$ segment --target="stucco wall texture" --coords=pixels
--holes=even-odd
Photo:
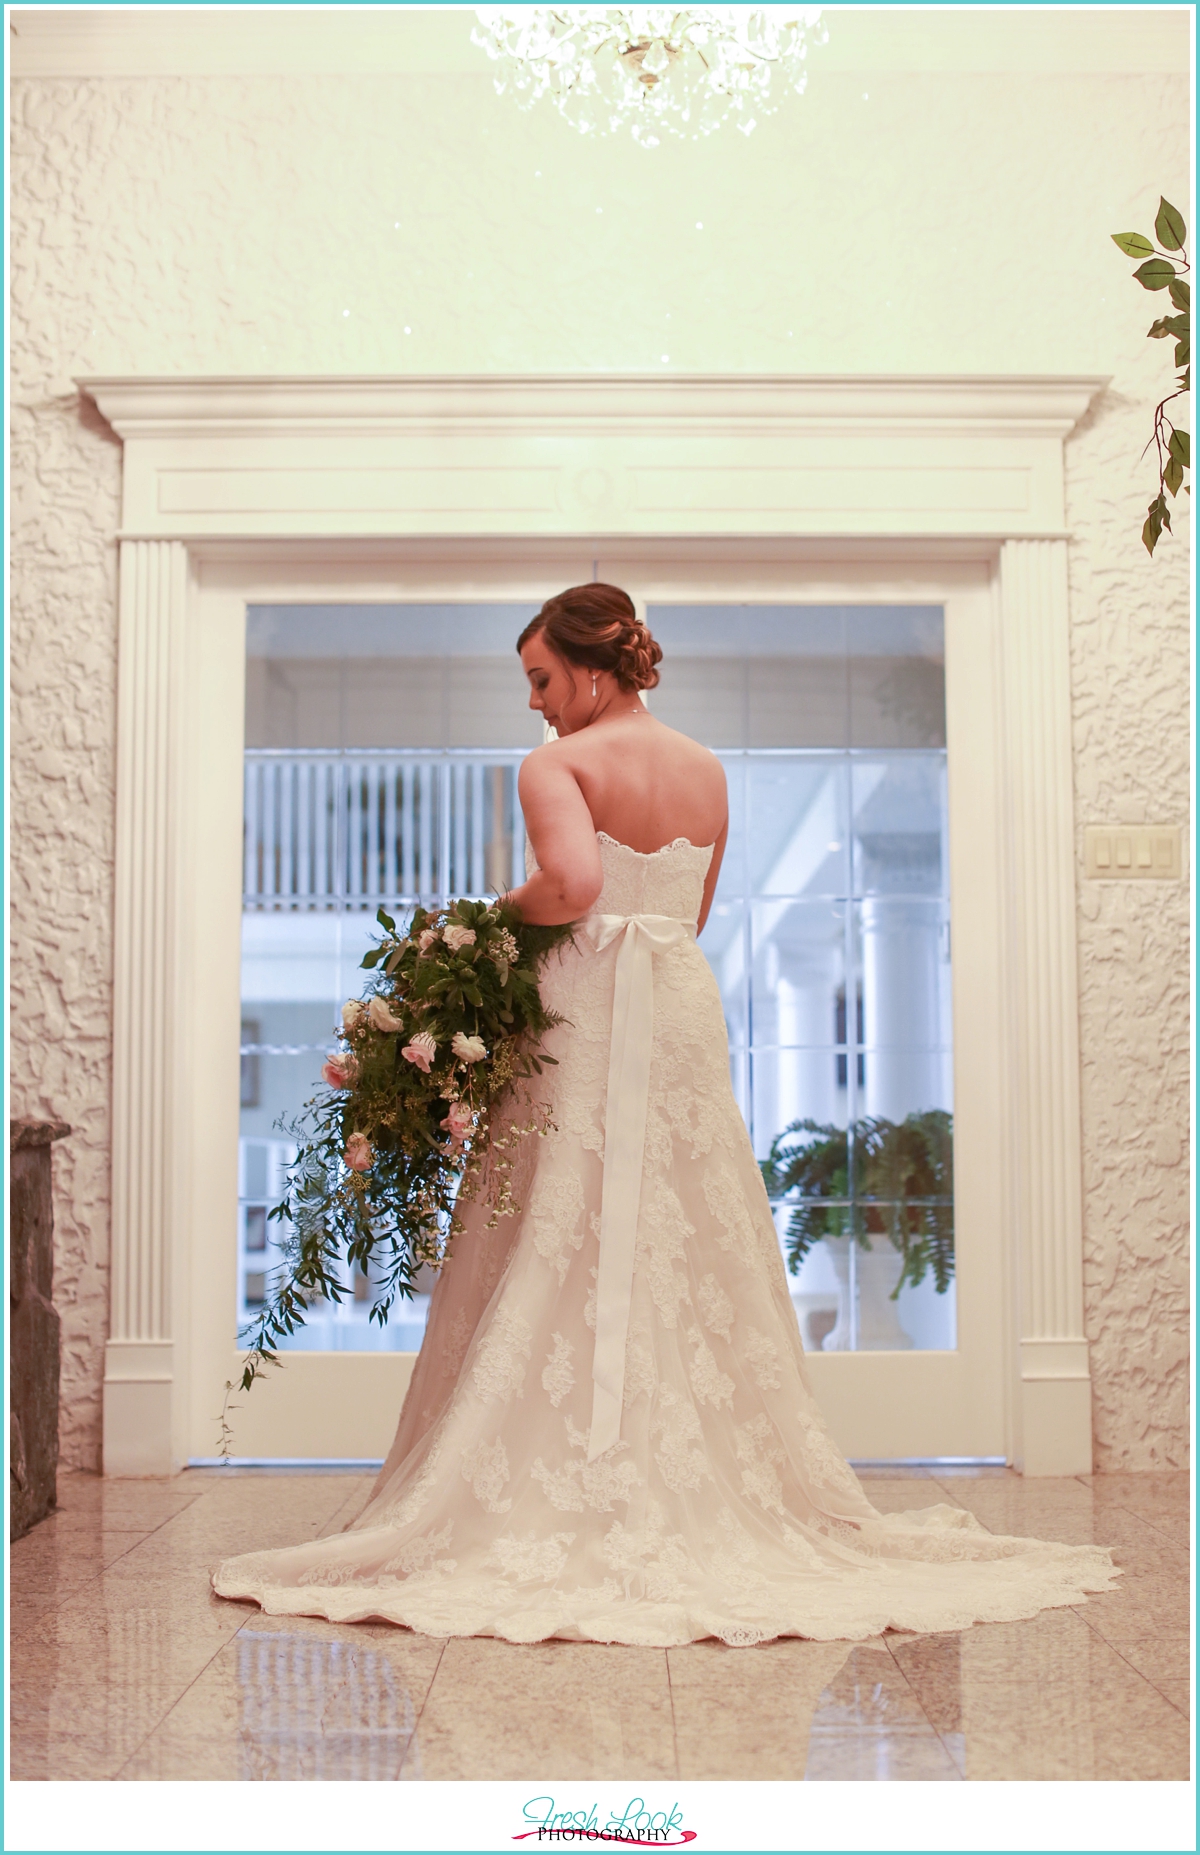
[[[524,114],[477,76],[17,80],[12,105],[13,1111],[64,1117],[78,1130],[57,1152],[57,1299],[64,1321],[63,1458],[97,1467],[108,1257],[117,533],[121,447],[71,385],[79,374],[626,370],[874,372],[1084,372],[1114,379],[1068,447],[1077,820],[1185,821],[1188,797],[1187,510],[1151,563],[1138,539],[1153,470],[1138,458],[1169,372],[1166,345],[1143,339],[1158,303],[1137,289],[1108,232],[1149,226],[1162,191],[1189,214],[1187,84],[1171,77],[852,74],[815,70],[809,91],[745,138],[730,127],[699,145],[584,141],[549,109]],[[1185,886],[1079,883],[1087,1326],[1093,1346],[1097,1467],[1173,1467],[1185,1462],[1187,965]]]

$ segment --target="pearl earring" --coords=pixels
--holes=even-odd
[[[597,699],[597,677],[595,671],[592,674],[592,693],[593,699]]]

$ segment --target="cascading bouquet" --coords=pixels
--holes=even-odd
[[[485,1193],[490,1226],[515,1210],[510,1179],[513,1151],[523,1137],[550,1129],[546,1110],[530,1099],[518,1115],[496,1113],[517,1084],[554,1060],[539,1049],[544,1034],[562,1018],[542,1005],[537,974],[550,950],[572,936],[572,927],[527,926],[511,903],[459,900],[442,912],[416,909],[404,934],[382,907],[376,916],[384,935],[360,963],[376,975],[365,996],[342,1007],[341,1048],[322,1067],[326,1085],[286,1130],[298,1142],[283,1198],[269,1216],[283,1226],[283,1260],[255,1322],[242,1335],[250,1344],[239,1386],[247,1391],[266,1365],[278,1363],[275,1346],[304,1322],[307,1306],[322,1298],[338,1303],[349,1293],[338,1267],[342,1257],[368,1275],[376,1291],[369,1317],[383,1325],[397,1296],[410,1297],[421,1265],[439,1268],[460,1225],[455,1208]]]

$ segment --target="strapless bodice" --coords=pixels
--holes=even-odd
[[[596,832],[603,868],[603,887],[592,911],[597,914],[625,915],[642,914],[667,916],[695,923],[698,916],[705,882],[714,846],[696,846],[682,837],[652,853],[640,853],[603,832]],[[530,874],[538,865],[527,839],[526,860]]]

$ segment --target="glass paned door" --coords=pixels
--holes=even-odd
[[[993,1455],[1002,1445],[1003,1080],[997,1068],[1002,864],[995,799],[1000,765],[992,667],[994,608],[986,582],[900,604],[892,586],[872,603],[711,603],[695,580],[673,592],[666,575],[648,615],[667,652],[651,709],[719,753],[728,771],[733,826],[715,911],[701,940],[724,995],[734,1085],[759,1158],[795,1162],[773,1191],[780,1246],[801,1264],[789,1279],[818,1395],[841,1445],[854,1456]],[[230,1252],[236,1228],[240,1322],[265,1290],[277,1227],[266,1222],[290,1148],[276,1121],[301,1107],[317,1080],[344,999],[359,989],[376,908],[487,890],[521,872],[523,840],[513,791],[519,761],[541,738],[512,643],[536,605],[515,597],[480,606],[450,581],[440,603],[265,604],[211,605],[240,651],[249,610],[246,722],[239,793],[222,786],[221,815],[242,838],[240,1205],[221,1220]],[[352,1282],[341,1310],[319,1309],[287,1368],[245,1399],[236,1422],[239,1455],[373,1457],[386,1449],[424,1317],[420,1297],[381,1333],[366,1321],[371,1284]],[[231,1269],[205,1338],[195,1423],[205,1457],[221,1383],[236,1370]],[[952,1269],[898,1282],[898,1269],[921,1242]],[[601,562],[601,577],[628,580],[628,568]]]
[[[647,619],[665,651],[661,683],[649,699],[659,718],[714,747],[726,764],[731,802],[730,839],[712,914],[702,940],[725,1003],[735,1091],[768,1178],[805,1345],[812,1351],[949,1350],[957,1344],[953,1260],[951,981],[943,613],[941,607],[691,606],[651,606]]]

